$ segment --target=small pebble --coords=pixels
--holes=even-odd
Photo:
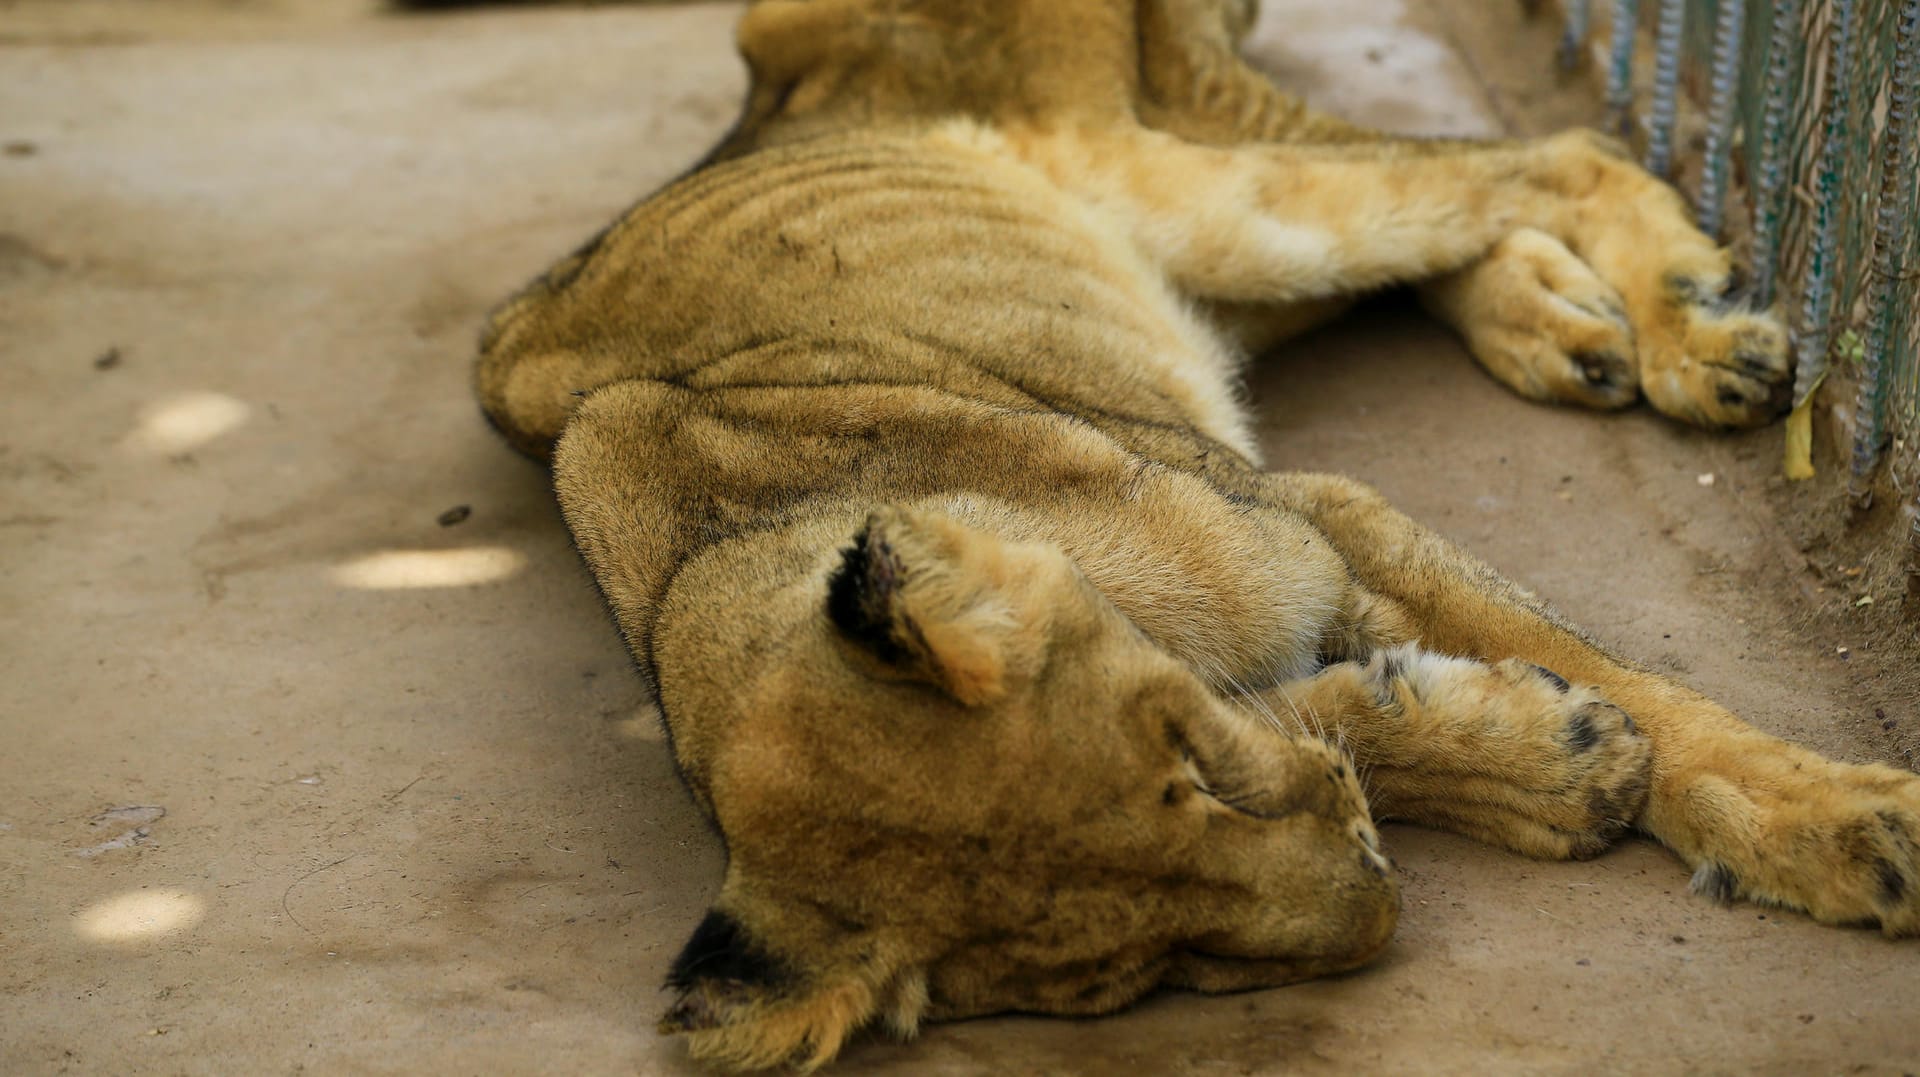
[[[1713,473],[1702,473],[1697,476],[1697,483],[1701,486],[1706,487],[1710,487],[1715,484],[1716,478]]]

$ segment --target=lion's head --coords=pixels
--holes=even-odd
[[[1133,625],[1056,546],[1003,539],[928,507],[882,506],[850,535],[803,527],[743,556],[796,563],[777,587],[740,587],[741,563],[712,557],[683,572],[663,620],[684,621],[704,598],[700,631],[664,631],[656,645],[660,686],[689,782],[712,810],[728,843],[729,866],[720,896],[671,969],[676,999],[661,1029],[690,1034],[694,1054],[746,1067],[826,1060],[849,1032],[875,1017],[905,1035],[922,1019],[1011,1009],[1055,1013],[1107,1012],[1163,982],[1218,990],[1277,983],[1352,967],[1375,955],[1391,935],[1399,900],[1350,764],[1322,741],[1292,738],[1223,699]]]

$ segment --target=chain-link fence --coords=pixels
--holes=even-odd
[[[1797,361],[1795,412],[1788,425],[1787,473],[1796,478],[1811,475],[1812,422],[1836,422],[1847,494],[1859,507],[1886,495],[1906,502],[1909,610],[1920,614],[1920,221],[1920,158],[1920,0],[1561,0],[1566,22],[1563,62],[1597,62],[1615,120],[1642,148],[1647,167],[1676,180],[1694,199],[1702,226],[1735,244],[1752,270],[1751,288],[1760,303],[1778,303],[1792,325]],[[1838,406],[1814,409],[1816,397]]]

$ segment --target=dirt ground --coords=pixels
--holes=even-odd
[[[451,14],[393,15],[364,0],[0,0],[0,869],[0,1073],[686,1072],[683,1050],[652,1033],[664,968],[718,885],[721,849],[675,781],[654,716],[555,512],[543,473],[492,436],[468,394],[467,363],[486,307],[694,157],[729,122],[742,79],[728,46],[735,5],[495,8]],[[1689,897],[1678,861],[1640,840],[1589,864],[1533,863],[1445,835],[1388,827],[1407,902],[1397,942],[1371,969],[1335,980],[1221,999],[1170,993],[1098,1022],[1007,1018],[934,1026],[909,1048],[864,1040],[843,1056],[846,1073],[1898,1073],[1920,1069],[1920,947],[1747,906],[1719,908]],[[1390,298],[1258,365],[1251,377],[1273,463],[1356,473],[1621,647],[1719,698],[1763,727],[1848,759],[1901,764],[1920,705],[1889,693],[1844,619],[1817,615],[1767,496],[1778,432],[1709,438],[1640,412],[1602,417],[1526,405],[1480,375],[1450,338]],[[1272,0],[1252,52],[1284,80],[1359,120],[1419,131],[1489,132],[1511,124],[1532,90],[1452,50],[1430,0]],[[1508,65],[1547,65],[1538,33],[1502,52]]]

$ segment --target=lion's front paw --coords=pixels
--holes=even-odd
[[[1549,751],[1532,776],[1526,825],[1510,828],[1507,845],[1532,855],[1559,858],[1587,859],[1607,849],[1629,829],[1645,802],[1650,784],[1651,746],[1625,712],[1586,686],[1574,686],[1552,671],[1511,658],[1490,668],[1493,675],[1510,683],[1513,702],[1543,715],[1545,719],[1536,729],[1549,740]]]
[[[1726,280],[1677,274],[1662,282],[1665,294],[1657,321],[1644,332],[1641,353],[1641,384],[1650,402],[1663,413],[1703,427],[1749,427],[1763,424],[1782,415],[1791,402],[1792,373],[1787,332],[1771,314],[1746,310],[1724,296]]]
[[[1655,408],[1670,416],[1705,427],[1744,427],[1762,424],[1784,413],[1790,391],[1791,368],[1788,337],[1776,316],[1748,309],[1736,296],[1729,253],[1696,228],[1686,205],[1675,190],[1627,161],[1608,158],[1599,148],[1572,142],[1565,147],[1567,175],[1583,177],[1566,232],[1568,244],[1598,276],[1618,291],[1634,331],[1641,389]]]
[[[1920,779],[1883,766],[1852,766],[1796,758],[1791,777],[1777,773],[1738,785],[1719,777],[1698,777],[1681,793],[1694,813],[1710,815],[1699,855],[1688,857],[1696,866],[1691,889],[1723,902],[1739,898],[1800,909],[1824,923],[1880,926],[1889,936],[1920,935]]]
[[[1640,382],[1634,335],[1621,296],[1561,241],[1541,231],[1522,228],[1507,236],[1476,264],[1422,286],[1419,295],[1430,311],[1456,329],[1477,361],[1496,378],[1530,399],[1607,409],[1623,406],[1638,398]]]
[[[1386,660],[1407,707],[1410,738],[1419,754],[1394,774],[1374,773],[1384,795],[1376,800],[1376,810],[1452,830],[1532,856],[1556,859],[1592,857],[1612,845],[1639,815],[1649,790],[1651,747],[1626,713],[1584,686],[1575,686],[1551,671],[1513,659],[1491,665],[1424,654],[1398,671]]]

